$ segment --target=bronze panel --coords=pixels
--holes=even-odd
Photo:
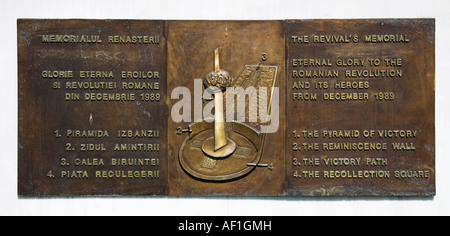
[[[195,106],[194,89],[194,78],[202,79],[209,73],[215,70],[216,61],[214,52],[218,47],[220,58],[220,68],[228,71],[233,79],[233,87],[274,87],[284,88],[284,66],[285,60],[284,25],[283,21],[168,21],[168,47],[167,51],[168,65],[168,95],[177,87],[182,86],[187,88],[192,92],[191,100],[192,112]],[[275,196],[284,194],[285,181],[284,172],[284,116],[280,115],[280,128],[275,134],[267,134],[265,138],[266,147],[262,148],[254,144],[259,141],[259,123],[246,122],[233,125],[227,124],[228,137],[234,140],[237,146],[236,151],[229,157],[221,159],[216,159],[208,157],[201,151],[200,144],[215,133],[211,128],[206,127],[205,122],[195,121],[192,113],[191,118],[196,124],[192,130],[198,132],[200,126],[207,129],[200,132],[177,134],[176,130],[179,125],[186,131],[191,123],[187,122],[176,123],[169,117],[168,124],[168,146],[170,195],[205,196],[229,195],[238,196],[257,196],[262,195]],[[280,92],[280,114],[284,114],[284,92]],[[173,99],[168,101],[169,111],[180,99]],[[200,101],[200,106],[205,106],[210,101]],[[266,54],[266,61],[262,60],[262,54]],[[250,111],[246,109],[246,119]],[[256,74],[255,68],[260,65]],[[266,148],[269,143],[272,148]]]
[[[286,38],[287,44],[287,144],[286,171],[289,195],[316,196],[433,196],[435,192],[434,70],[434,20],[334,20],[288,21]],[[349,95],[344,100],[336,93],[357,93],[356,100]],[[360,146],[367,143],[386,146],[374,149]],[[377,75],[375,70],[386,71],[386,75]],[[328,71],[324,75],[318,75],[313,71]],[[394,150],[393,146],[398,144],[401,150]],[[341,144],[350,144],[352,147],[342,147]],[[348,66],[341,66],[341,61],[345,62]],[[393,135],[385,136],[382,132],[386,132]],[[311,63],[310,59],[321,59]],[[337,77],[331,71],[337,71]],[[305,71],[312,71],[310,75]],[[334,93],[334,100],[330,99]],[[302,61],[295,59],[308,59]]]
[[[167,132],[165,99],[166,95],[166,42],[164,34],[164,21],[95,20],[18,20],[19,96],[19,140],[18,155],[19,169],[18,194],[28,196],[71,195],[152,195],[167,194],[167,163],[166,154]],[[136,94],[133,101],[85,101],[85,95],[91,93],[124,94],[126,100],[130,94]],[[159,83],[159,89],[147,90],[139,89],[123,90],[122,82],[132,82]],[[150,77],[149,71],[159,72],[158,78],[148,79],[122,79],[122,71],[144,72]],[[138,151],[120,151],[114,150],[116,144],[135,144],[140,146]],[[142,130],[147,130],[147,138],[138,138],[134,135]],[[157,102],[147,98],[146,94],[160,94]],[[57,76],[61,74],[53,71],[72,71],[67,73],[62,72],[60,78],[47,78],[48,74]],[[150,39],[139,36],[160,37],[151,44]],[[158,151],[141,151],[143,146],[147,148],[152,147]],[[96,71],[107,72],[98,79]],[[87,71],[94,76],[84,78],[87,74],[80,71]],[[141,75],[131,73],[131,77],[145,77]],[[128,129],[133,133],[129,138]],[[99,38],[102,42],[94,43]]]
[[[435,196],[434,63],[434,37],[435,23],[433,19],[373,20],[200,21],[68,20],[18,20],[18,85],[19,91],[18,194],[22,196],[153,195],[186,196]],[[260,107],[248,106],[262,98],[261,94],[228,101],[226,88],[271,88],[267,91],[268,113],[279,111],[279,125],[275,133],[264,133]],[[211,109],[219,117],[228,117],[227,109],[244,104],[246,108],[241,117],[226,123],[204,116],[203,109]],[[176,121],[173,116],[189,110],[177,110],[182,99],[188,98],[190,113],[187,120]],[[213,95],[202,99],[207,87]],[[201,114],[195,114],[196,108],[200,108]],[[136,86],[127,90],[122,86]]]

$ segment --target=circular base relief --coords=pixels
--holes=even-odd
[[[253,144],[245,137],[232,131],[229,136],[229,144],[232,139],[236,146],[235,151],[225,158],[217,158],[208,156],[203,150],[203,144],[209,139],[214,136],[214,130],[206,130],[199,133],[190,139],[186,137],[179,149],[179,161],[183,170],[193,177],[203,180],[212,181],[230,181],[241,177],[249,173],[255,169],[255,166],[249,166],[248,163],[258,163],[261,157]],[[211,145],[213,147],[214,143],[213,141]]]

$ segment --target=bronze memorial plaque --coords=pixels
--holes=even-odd
[[[165,104],[167,87],[165,21],[127,21],[67,20],[18,20],[19,98],[19,194],[35,196],[46,195],[144,195],[167,194],[167,109]]]
[[[31,20],[18,20],[18,85],[19,89],[18,192],[19,196],[150,196],[154,195],[179,196],[435,196],[435,114],[434,101],[435,20],[431,19],[315,20],[231,21],[77,20]]]
[[[312,21],[288,21],[286,38],[287,54],[287,131],[287,150],[286,161],[287,191],[289,195],[316,196],[431,196],[435,194],[434,69],[434,20],[316,20]]]

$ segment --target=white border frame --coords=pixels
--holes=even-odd
[[[0,55],[1,81],[3,88],[0,94],[1,107],[0,140],[0,215],[446,215],[450,214],[450,156],[450,123],[447,118],[450,114],[450,99],[448,90],[450,86],[450,50],[448,40],[450,36],[450,0],[382,0],[372,1],[350,0],[324,0],[306,1],[284,0],[145,0],[83,0],[71,1],[49,0],[0,0],[0,44],[2,48]],[[17,196],[17,45],[16,22],[18,18],[79,19],[116,19],[211,20],[273,20],[296,19],[355,19],[378,18],[436,18],[436,180],[437,194],[435,198],[348,198],[344,199],[316,198],[207,198],[152,197],[110,198],[100,197],[78,198],[44,198],[22,199]]]

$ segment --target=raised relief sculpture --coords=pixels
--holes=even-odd
[[[266,134],[260,130],[261,125],[267,117],[256,119],[252,119],[248,122],[240,122],[238,110],[238,121],[225,122],[225,107],[228,115],[234,115],[234,106],[243,101],[248,108],[240,118],[249,118],[258,112],[256,106],[249,104],[256,101],[262,94],[257,94],[257,89],[261,87],[268,87],[268,93],[263,95],[268,98],[268,103],[267,114],[270,110],[272,94],[272,89],[276,82],[278,67],[260,65],[268,58],[265,53],[258,65],[245,65],[234,80],[230,73],[220,68],[218,48],[214,52],[214,71],[210,73],[203,79],[203,83],[208,92],[214,95],[214,122],[207,118],[201,121],[190,124],[188,130],[188,135],[183,141],[178,154],[180,164],[185,172],[193,178],[203,181],[211,181],[215,182],[232,181],[246,176],[258,167],[265,167],[272,171],[273,167],[270,163],[260,164]],[[226,89],[231,87],[233,94],[229,95],[230,91]],[[247,93],[236,93],[239,89]],[[225,98],[232,98],[229,102]],[[233,113],[229,114],[230,109]]]

